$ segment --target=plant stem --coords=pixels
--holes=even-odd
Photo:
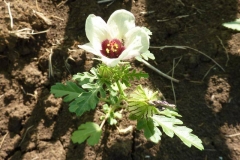
[[[121,95],[125,96],[125,94],[123,90],[119,81],[117,81],[117,85],[120,93]]]
[[[101,130],[106,121],[109,117],[108,114],[107,114],[102,122],[100,126],[100,128]]]
[[[176,78],[171,77],[164,73],[159,70],[150,64],[146,61],[142,59],[141,62],[143,62],[146,66],[155,71],[162,76],[174,82],[179,83],[179,80],[175,79]]]

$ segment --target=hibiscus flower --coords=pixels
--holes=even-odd
[[[117,65],[120,61],[130,59],[139,56],[143,53],[148,52],[149,46],[149,30],[143,27],[139,27],[135,26],[135,16],[130,12],[122,9],[116,11],[112,13],[107,22],[107,23],[100,17],[92,14],[87,17],[85,26],[86,36],[90,42],[83,45],[79,45],[79,48],[86,50],[88,52],[92,53],[100,58],[102,62],[111,67]]]

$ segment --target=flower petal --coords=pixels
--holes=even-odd
[[[131,12],[121,9],[122,10],[118,10],[113,13],[112,13],[107,22],[107,24],[111,30],[114,35],[114,38],[123,39],[123,36],[131,29],[135,27],[135,18],[133,14]]]
[[[145,30],[139,27],[135,27],[125,34],[124,41],[125,39],[125,43],[124,45],[126,49],[125,49],[119,57],[123,60],[129,59],[139,55],[142,53],[146,52],[149,48],[149,36]]]
[[[102,56],[102,53],[101,55],[100,50],[95,50],[95,49],[92,45],[91,43],[87,43],[83,45],[78,45],[78,47],[88,52],[95,54],[97,56]]]
[[[107,66],[112,67],[116,66],[120,61],[120,59],[118,58],[110,58],[106,57],[103,55],[102,54],[99,50],[95,50],[95,48],[93,48],[92,44],[88,43],[87,43],[83,45],[78,45],[78,47],[86,51],[94,54],[95,55],[100,57],[102,62],[107,65]]]
[[[112,37],[108,27],[106,23],[101,17],[90,14],[87,18],[85,26],[86,35],[88,39],[92,45],[96,50],[100,50],[102,49],[101,44],[104,40],[109,39],[113,38]]]
[[[101,59],[103,63],[110,67],[114,67],[115,66],[120,62],[120,58],[111,58],[111,59],[107,57],[104,56],[103,55]]]

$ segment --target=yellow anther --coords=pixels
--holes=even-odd
[[[110,43],[108,43],[107,46],[110,46]]]
[[[107,47],[106,50],[106,51],[108,55],[110,51]]]
[[[116,43],[115,42],[114,47],[118,48],[118,44]]]

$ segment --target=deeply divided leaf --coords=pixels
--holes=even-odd
[[[139,119],[137,122],[137,128],[138,130],[143,129],[144,133],[144,135],[146,138],[151,140],[152,142],[157,143],[161,140],[161,136],[162,134],[160,130],[155,126],[153,121],[150,117],[149,119]]]
[[[73,100],[79,96],[80,94],[84,92],[84,90],[82,89],[73,82],[69,81],[65,83],[67,84],[66,85],[59,83],[57,83],[51,87],[51,91],[50,92],[55,95],[55,97],[59,98],[60,97],[64,97],[64,99],[63,99],[65,102],[69,102]]]
[[[129,118],[133,120],[136,120],[144,118],[146,119],[153,116],[153,114],[157,113],[157,111],[156,107],[146,104],[148,103],[142,102],[128,102],[128,109],[130,113],[130,117]]]
[[[153,120],[150,118],[148,119],[139,119],[137,122],[137,129],[139,130],[143,129],[144,131],[144,135],[148,140],[149,138],[152,142],[157,143],[160,141],[162,133],[161,132],[154,124]]]
[[[130,95],[129,99],[127,100],[128,104],[128,108],[130,112],[130,119],[135,120],[139,119],[152,117],[153,114],[157,114],[159,112],[155,106],[149,104],[149,101],[157,100],[158,99],[157,92],[152,92],[152,91],[147,89],[143,89],[142,86],[138,86],[135,91],[131,94]]]
[[[102,84],[98,83],[94,83],[96,84],[86,84],[81,87],[85,87],[84,88],[89,90],[90,91],[86,92],[83,93],[72,102],[70,103],[69,108],[70,112],[74,112],[78,115],[76,116],[80,116],[87,111],[90,111],[91,109],[95,109],[95,108],[99,101],[99,99],[98,95],[99,95],[103,98],[107,97],[106,96],[106,92],[103,88]]]
[[[156,115],[155,115],[152,117],[155,123],[162,127],[163,131],[170,137],[174,137],[173,136],[175,133],[183,142],[185,144],[189,147],[194,146],[200,150],[203,150],[204,148],[202,144],[202,141],[195,135],[191,133],[192,131],[191,129],[184,126],[177,126],[183,122],[173,117],[170,118],[168,117]]]
[[[78,73],[75,75],[73,75],[73,80],[76,80],[80,86],[81,85],[88,83],[92,83],[94,80],[98,79],[98,77],[96,73],[96,69],[94,68],[93,67],[90,71],[91,73],[88,72]]]
[[[79,126],[78,130],[77,130],[72,134],[71,138],[74,144],[75,143],[81,143],[85,141],[86,140],[89,145],[94,145],[98,143],[100,139],[102,131],[98,124],[92,122],[88,122]]]
[[[71,102],[69,106],[70,106],[69,108],[70,112],[75,112],[77,116],[80,116],[87,111],[92,110],[90,109],[95,109],[96,106],[99,101],[98,96],[97,98],[97,93],[99,92],[95,91],[89,91],[91,92],[86,92],[82,93],[80,97],[76,98],[73,102]]]

